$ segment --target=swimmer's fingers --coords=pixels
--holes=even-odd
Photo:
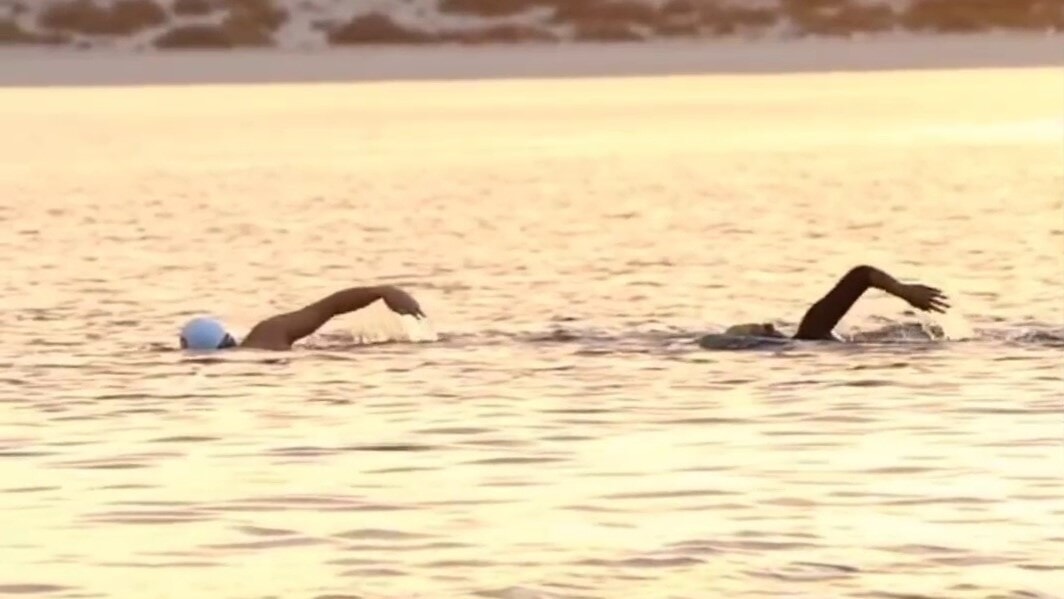
[[[410,315],[416,318],[425,318],[425,314],[417,301],[410,295],[401,289],[392,287],[384,294],[383,299],[389,309],[398,314],[403,315]]]
[[[933,312],[944,313],[951,307],[947,296],[941,292],[941,290],[934,288],[930,288],[931,295],[928,301],[928,305],[927,310]]]
[[[411,307],[410,315],[414,316],[416,318],[420,319],[426,317],[424,312],[419,303],[418,304],[415,300]]]
[[[938,289],[923,285],[910,285],[905,287],[902,296],[913,306],[923,311],[945,313],[945,309],[949,307],[946,296]]]
[[[408,307],[409,306],[396,309],[393,310],[401,315],[407,315],[412,316],[418,319],[425,318],[425,314],[419,306]]]
[[[934,302],[927,307],[924,311],[940,313],[945,313],[949,307],[949,305],[944,303],[938,302]]]

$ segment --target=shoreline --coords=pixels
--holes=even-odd
[[[0,87],[128,86],[133,85],[276,84],[445,80],[625,77],[847,72],[864,71],[1064,67],[1064,35],[971,34],[950,36],[888,36],[859,39],[817,38],[748,41],[739,39],[673,42],[518,44],[479,46],[379,46],[318,50],[211,50],[134,52],[126,50],[0,49]]]

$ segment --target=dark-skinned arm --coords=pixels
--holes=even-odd
[[[949,306],[946,302],[946,298],[939,289],[917,284],[903,284],[882,270],[863,264],[848,271],[826,295],[815,303],[804,316],[795,335],[795,339],[816,340],[833,339],[832,333],[835,327],[870,286],[879,289],[904,300],[914,307],[926,311],[944,312]]]

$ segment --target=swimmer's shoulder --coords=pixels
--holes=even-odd
[[[287,329],[278,317],[274,317],[261,322],[254,327],[240,343],[240,348],[279,351],[291,349],[291,342],[287,333]]]

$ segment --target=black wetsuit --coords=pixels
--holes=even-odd
[[[867,266],[858,266],[849,271],[824,297],[811,306],[804,316],[793,338],[800,340],[837,340],[833,335],[833,329],[855,303],[871,285],[871,268]]]

